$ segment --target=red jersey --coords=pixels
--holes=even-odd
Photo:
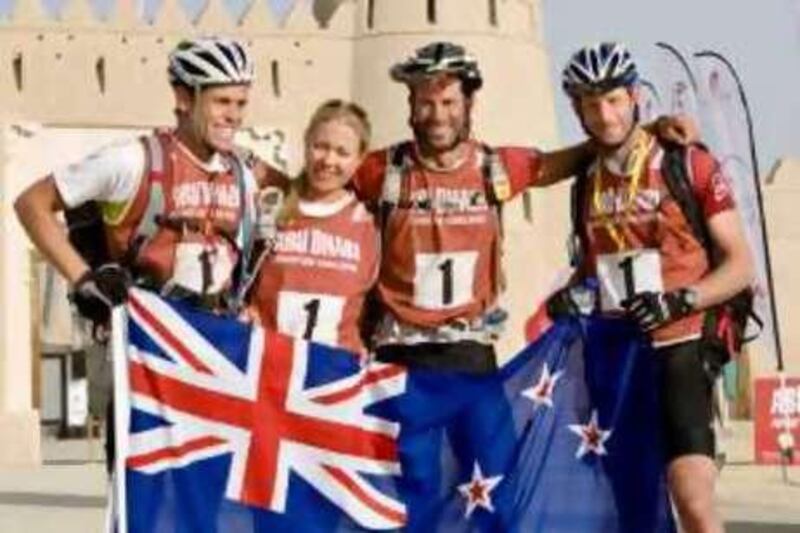
[[[140,247],[133,261],[134,267],[161,286],[171,282],[200,293],[216,294],[230,286],[231,274],[239,253],[235,243],[243,209],[242,202],[243,194],[231,165],[222,165],[218,171],[210,171],[178,141],[172,132],[164,131],[143,139],[149,163],[148,174],[142,179],[135,197],[118,223],[105,226],[111,256],[120,261],[127,253],[148,210],[157,205],[158,212],[151,214],[151,222],[156,224],[154,231]]]
[[[676,200],[672,197],[662,175],[661,166],[664,150],[655,142],[647,155],[645,166],[639,177],[615,174],[597,164],[590,170],[584,212],[588,242],[585,269],[588,275],[596,275],[600,285],[601,307],[606,311],[620,311],[620,302],[638,291],[668,291],[695,284],[710,271],[710,265],[706,251],[695,235]],[[735,207],[730,187],[718,164],[709,153],[690,147],[687,151],[687,168],[698,203],[707,219]],[[660,328],[651,334],[656,347],[700,337],[704,313],[698,312]]]
[[[488,150],[475,141],[469,143],[468,155],[458,167],[445,171],[428,168],[418,158],[412,144],[407,143],[369,154],[355,176],[354,185],[360,198],[371,204],[382,204],[390,196],[393,205],[383,225],[383,254],[378,285],[379,296],[391,314],[401,322],[415,326],[434,328],[457,319],[471,319],[479,316],[494,304],[498,295],[500,223],[495,203],[509,199],[537,181],[540,171],[539,152],[527,148],[505,147]],[[494,177],[487,181],[487,167]],[[401,161],[394,161],[400,149]]]
[[[359,328],[365,296],[376,280],[379,260],[379,235],[372,215],[350,194],[340,204],[300,203],[300,216],[278,229],[274,250],[261,265],[251,301],[258,311],[263,326],[294,336],[343,347],[356,353],[364,350]]]

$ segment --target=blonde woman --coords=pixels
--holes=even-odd
[[[367,150],[370,134],[370,125],[364,111],[354,103],[332,100],[321,105],[313,115],[305,133],[305,169],[296,180],[273,179],[273,184],[285,195],[278,213],[275,235],[261,263],[250,296],[250,314],[265,327],[297,337],[337,346],[362,354],[365,350],[360,331],[365,296],[376,280],[379,266],[379,231],[372,216],[347,187]]]

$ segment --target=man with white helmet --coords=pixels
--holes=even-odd
[[[41,178],[20,195],[14,205],[20,221],[38,250],[62,273],[72,287],[71,297],[80,314],[104,330],[109,320],[111,307],[125,302],[128,287],[133,283],[217,312],[235,311],[236,265],[245,263],[249,246],[255,181],[248,165],[234,150],[234,137],[242,121],[255,71],[248,49],[232,39],[201,38],[181,41],[169,56],[168,76],[175,98],[176,127],[105,147],[78,162]],[[88,242],[70,241],[56,215],[63,211],[78,217],[87,214]],[[113,423],[109,423],[107,450],[108,466],[113,456]]]
[[[712,387],[721,343],[727,349],[735,330],[722,331],[737,321],[717,319],[729,310],[728,303],[746,298],[753,271],[750,253],[728,182],[716,160],[700,146],[674,147],[656,138],[639,126],[639,93],[637,68],[628,50],[619,43],[600,43],[575,52],[563,72],[563,86],[586,133],[598,147],[598,156],[575,187],[573,217],[576,247],[573,262],[577,269],[576,284],[557,292],[547,304],[551,315],[577,312],[581,305],[576,297],[586,292],[573,289],[589,278],[596,280],[600,312],[630,316],[650,336],[661,365],[661,392],[668,484],[684,531],[691,532],[723,531],[713,503],[716,473],[712,424]]]
[[[229,306],[234,286],[234,268],[247,248],[246,230],[254,183],[251,171],[234,153],[234,136],[242,123],[255,68],[248,50],[236,41],[218,38],[201,38],[181,41],[169,55],[168,77],[175,97],[176,127],[102,148],[80,161],[38,180],[20,195],[15,204],[16,211],[31,240],[72,285],[72,298],[81,313],[97,324],[108,320],[110,306],[123,302],[131,281],[218,311]],[[55,215],[58,211],[75,209],[93,202],[102,217],[106,249],[100,255],[105,257],[92,265],[70,242]]]

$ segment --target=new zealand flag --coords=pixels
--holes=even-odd
[[[427,371],[359,360],[346,352],[285,337],[231,320],[199,312],[139,290],[131,292],[128,311],[124,372],[119,372],[117,398],[128,398],[117,407],[118,427],[127,438],[118,439],[121,470],[116,489],[117,530],[135,532],[335,532],[368,530],[540,532],[656,532],[674,530],[664,482],[654,357],[646,343],[627,322],[596,319],[557,323],[495,375],[483,376]]]

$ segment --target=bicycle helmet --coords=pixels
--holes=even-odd
[[[567,94],[574,98],[585,94],[602,93],[621,87],[629,87],[637,83],[639,77],[637,68],[630,53],[623,44],[611,42],[604,42],[583,48],[573,55],[562,73],[562,87]]]
[[[171,84],[182,84],[192,88],[201,88],[214,85],[241,84],[251,83],[254,79],[254,66],[253,61],[245,47],[235,40],[222,38],[195,38],[181,41],[169,55],[168,75]]]
[[[476,59],[468,53],[462,46],[449,42],[434,42],[416,50],[415,55],[402,62],[395,64],[390,70],[390,74],[393,80],[405,83],[409,83],[417,79],[435,76],[439,74],[452,74],[460,79],[467,94],[473,92],[482,86],[483,81]]]

